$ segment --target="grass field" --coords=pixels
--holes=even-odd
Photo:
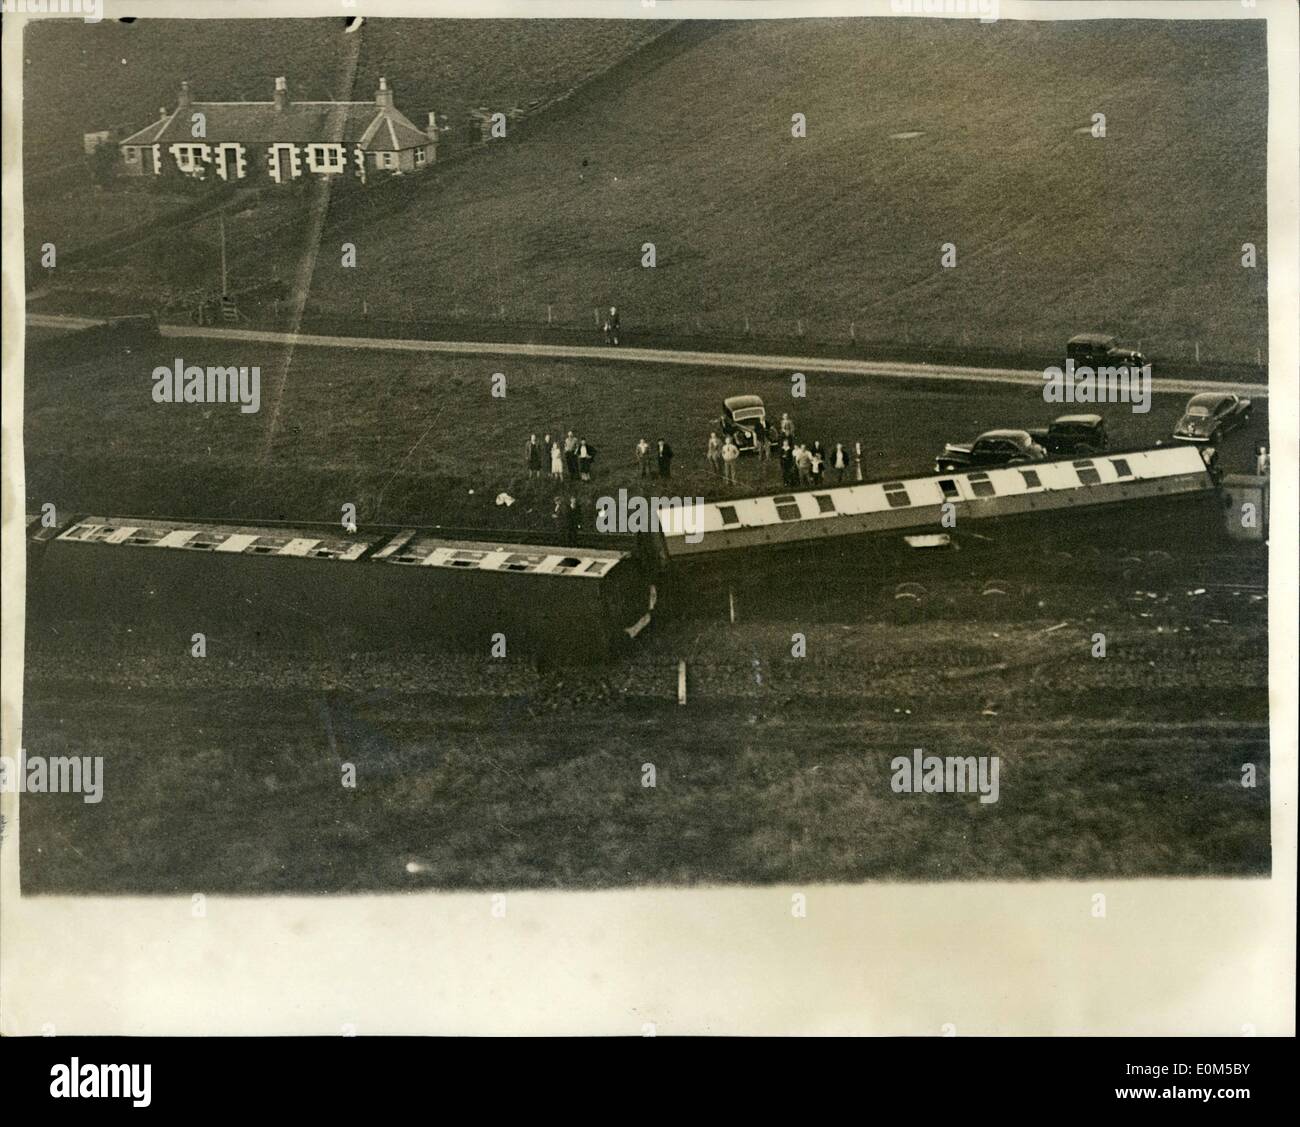
[[[890,626],[850,611],[840,622],[808,625],[809,657],[789,658],[789,624],[658,627],[636,655],[593,674],[541,676],[522,664],[401,654],[255,654],[214,648],[206,661],[141,651],[117,630],[79,629],[76,639],[29,650],[24,732],[28,754],[104,756],[104,801],[94,806],[68,795],[24,797],[22,811],[23,884],[27,891],[239,892],[454,888],[584,887],[749,882],[1265,875],[1270,869],[1265,628],[1259,615],[1232,628],[1191,625],[1181,600],[1133,610],[1107,603],[1087,609],[1077,595],[1068,629],[1044,633],[1050,619]],[[1000,756],[1000,799],[991,805],[969,795],[898,795],[890,788],[890,760],[920,746],[931,754]],[[693,689],[686,709],[674,703],[676,656],[690,659]],[[1089,657],[1090,631],[1100,626],[1111,632],[1112,652],[1104,662]],[[1032,669],[978,674],[1011,653],[1032,661]],[[1242,787],[1242,763],[1256,763],[1259,786]],[[341,787],[342,763],[356,765],[357,787]],[[643,764],[656,765],[656,787],[642,787]]]
[[[54,352],[30,357],[27,368],[25,451],[29,505],[53,501],[61,511],[336,521],[343,501],[355,503],[361,521],[546,527],[555,490],[550,481],[529,482],[522,461],[527,435],[575,431],[598,447],[593,479],[579,494],[590,498],[644,485],[637,478],[632,449],[639,437],[668,439],[677,450],[672,491],[717,498],[729,489],[710,472],[704,453],[710,425],[728,394],[762,394],[774,418],[789,409],[802,437],[864,444],[864,471],[869,477],[928,472],[944,441],[968,440],[992,426],[1043,426],[1058,412],[1034,387],[921,383],[813,375],[805,399],[792,399],[789,381],[777,373],[731,372],[617,363],[564,363],[306,348],[286,349],[212,341],[154,340],[143,351],[88,354],[65,337]],[[260,365],[263,403],[258,414],[243,414],[231,405],[158,405],[150,398],[154,366],[170,366],[178,355],[190,363]],[[1135,415],[1122,406],[1107,410],[1113,444],[1130,447],[1168,438],[1185,398],[1158,394],[1148,415]],[[1267,400],[1262,400],[1249,431],[1231,435],[1221,455],[1228,469],[1247,469],[1255,442],[1268,440]],[[771,492],[779,488],[779,470],[747,457],[741,466],[742,491]],[[491,373],[507,375],[505,398],[491,397]],[[493,503],[502,490],[522,501],[508,510]]]
[[[517,145],[505,144],[439,174],[395,209],[377,194],[337,211],[329,234],[358,244],[358,268],[317,270],[313,305],[356,315],[363,296],[378,315],[544,318],[550,302],[555,317],[590,324],[593,307],[617,303],[629,327],[702,325],[801,328],[810,336],[846,337],[851,319],[860,339],[1056,343],[1085,327],[1099,326],[1136,340],[1152,355],[1191,355],[1198,339],[1204,355],[1251,360],[1266,341],[1265,275],[1240,266],[1241,243],[1264,244],[1266,84],[1262,27],[1252,23],[1019,22],[799,20],[687,26],[584,90]],[[1107,115],[1104,140],[1087,134],[1094,112]],[[808,137],[791,138],[791,115],[806,114]],[[957,267],[939,267],[944,243],[957,246]],[[657,267],[640,266],[644,242],[657,245]]]

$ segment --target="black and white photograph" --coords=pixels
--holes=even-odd
[[[1294,4],[888,0],[816,16],[773,5],[630,2],[514,11],[323,4],[306,15],[59,0],[5,4],[5,713],[1,850],[10,920],[5,959],[84,926],[118,934],[123,984],[162,964],[179,981],[239,966],[261,913],[326,911],[334,937],[371,911],[434,912],[440,980],[463,1008],[407,1012],[400,977],[328,1006],[241,1019],[252,990],[222,1014],[77,1004],[66,1018],[14,998],[4,1033],[208,1033],[1294,1035],[1295,838],[1296,129]],[[995,948],[996,1012],[957,1000],[908,961],[932,931]],[[488,951],[555,996],[546,1018],[499,1000],[475,1013],[474,962]],[[566,904],[580,905],[592,979],[571,996],[546,944]],[[878,991],[840,948],[872,942],[921,993]],[[659,961],[671,946],[705,983],[657,1009]],[[1109,949],[1145,938],[1160,952],[1196,945],[1179,979]],[[758,969],[788,960],[826,978],[805,998]],[[641,906],[662,925],[646,951],[617,921]],[[765,937],[723,976],[732,1003],[711,996],[708,969]],[[1066,989],[1057,971],[1075,964],[1108,970]],[[748,938],[720,938],[710,904]]]

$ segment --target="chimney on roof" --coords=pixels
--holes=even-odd
[[[160,119],[164,119],[168,117],[168,112],[165,106],[161,106],[159,111]]]
[[[375,94],[375,102],[378,107],[391,109],[393,107],[393,92],[388,86],[386,78],[380,77],[379,82],[379,86]]]
[[[188,81],[182,81],[180,91],[178,102],[178,108],[183,110],[189,108],[191,104],[189,85]]]
[[[436,111],[430,110],[428,113],[428,122],[426,132],[432,137],[436,138],[438,130],[437,115]]]
[[[274,103],[276,112],[283,112],[289,108],[289,95],[286,77],[280,76],[275,78]]]

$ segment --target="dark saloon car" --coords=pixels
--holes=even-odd
[[[935,461],[936,472],[951,472],[969,468],[1006,465],[1047,460],[1047,451],[1024,430],[1000,429],[983,433],[971,444],[947,444]]]
[[[1104,366],[1118,367],[1125,366],[1141,368],[1146,362],[1144,356],[1138,351],[1119,346],[1114,336],[1100,333],[1083,333],[1073,336],[1067,343],[1066,352],[1067,360],[1073,360],[1076,367],[1087,366],[1094,369]]]
[[[1049,457],[1063,457],[1094,454],[1107,449],[1108,440],[1104,422],[1101,416],[1094,414],[1080,414],[1057,417],[1046,429],[1035,429],[1028,432],[1035,442],[1045,449]]]
[[[724,436],[730,436],[741,452],[758,451],[760,442],[768,442],[765,406],[762,399],[755,395],[739,395],[726,398],[723,405],[723,414],[717,422]]]
[[[1173,433],[1175,440],[1216,445],[1225,434],[1248,421],[1252,410],[1251,400],[1231,393],[1202,393],[1191,398]]]

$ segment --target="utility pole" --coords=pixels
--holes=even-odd
[[[224,216],[219,216],[220,232],[221,285],[221,296],[224,300],[227,294],[227,277],[226,248],[224,222]]]

